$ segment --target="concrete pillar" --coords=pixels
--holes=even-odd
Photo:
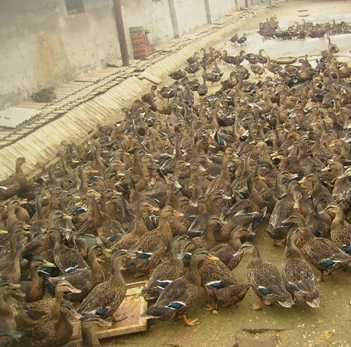
[[[210,0],[204,0],[205,9],[207,21],[208,24],[212,24],[212,20],[210,4]]]
[[[248,8],[249,7],[248,0],[245,0],[245,8]]]
[[[175,3],[174,0],[168,0],[169,9],[172,26],[173,32],[174,37],[177,38],[179,37],[179,28],[177,16],[175,7]]]

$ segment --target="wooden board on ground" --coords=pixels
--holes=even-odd
[[[96,331],[99,339],[110,338],[123,335],[146,331],[147,329],[147,319],[142,316],[146,313],[147,307],[147,303],[140,294],[145,284],[145,281],[132,283],[127,284],[127,292],[126,297],[117,311],[119,315],[124,316],[124,314],[127,318],[119,322],[115,323],[109,328],[97,328]],[[76,323],[74,331],[74,340],[81,338],[80,323]]]
[[[297,60],[297,58],[295,57],[282,57],[274,59],[274,63],[275,62],[278,64],[284,65],[285,64],[294,64]]]

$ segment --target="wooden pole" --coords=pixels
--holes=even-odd
[[[128,66],[129,64],[129,58],[127,42],[124,26],[123,16],[122,11],[122,7],[121,0],[113,0],[114,6],[114,11],[117,30],[118,34],[118,38],[121,52],[122,62],[123,66]]]
[[[175,6],[174,0],[168,0],[169,9],[170,15],[173,31],[174,37],[177,38],[179,37],[179,29],[177,16]]]
[[[209,0],[204,0],[205,8],[206,13],[207,21],[208,24],[212,24],[212,19],[210,5]]]
[[[235,0],[235,10],[238,11],[239,9],[239,7],[238,0]]]

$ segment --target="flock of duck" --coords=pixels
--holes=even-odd
[[[280,65],[261,50],[258,54],[241,52],[236,57],[212,48],[198,52],[188,59],[186,67],[169,75],[175,81],[168,86],[155,87],[125,111],[125,119],[113,125],[101,125],[89,142],[80,146],[63,142],[58,154],[59,160],[34,179],[28,179],[23,170],[24,158],[17,158],[15,175],[0,186],[1,205],[0,222],[0,346],[63,346],[72,339],[72,319],[81,321],[84,346],[100,346],[94,330],[96,326],[107,326],[126,317],[117,311],[126,294],[125,276],[147,276],[148,280],[142,294],[149,303],[148,317],[167,319],[182,317],[187,325],[198,324],[186,315],[187,310],[202,301],[212,311],[238,304],[251,288],[258,298],[256,309],[275,304],[288,308],[303,303],[318,309],[320,302],[318,283],[313,268],[320,270],[321,279],[335,271],[344,270],[351,266],[351,154],[350,150],[351,110],[351,68],[336,59],[337,47],[331,43],[313,66],[306,56],[294,64]],[[255,237],[266,230],[276,246],[285,248],[281,269],[262,258]],[[235,268],[246,255],[249,259],[246,282],[238,280]],[[243,45],[247,38],[234,36],[232,42]],[[220,67],[225,65],[230,71],[228,79]],[[217,91],[211,94],[208,87],[216,87]]]
[[[312,38],[321,38],[326,35],[349,34],[351,33],[351,24],[344,21],[338,22],[334,21],[325,23],[315,23],[304,21],[301,23],[296,22],[295,24],[290,26],[286,29],[282,29],[279,25],[278,18],[274,16],[259,24],[259,34],[266,38],[266,39],[271,38],[285,40],[301,39]]]

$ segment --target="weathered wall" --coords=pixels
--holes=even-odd
[[[115,24],[112,12],[112,4],[110,0],[85,0],[85,13],[68,15],[63,1],[57,0],[1,0],[0,5],[0,95],[0,107],[20,96],[22,98],[41,88],[72,77],[79,72],[103,65],[107,62],[116,62],[120,55]]]
[[[204,3],[204,0],[191,0],[193,1],[185,0],[175,0],[175,4],[178,22],[179,23],[180,35],[190,31],[192,29],[202,25],[206,24],[207,20],[206,19],[206,15]]]
[[[150,32],[149,38],[152,43],[156,44],[160,42],[170,40],[173,36],[173,31],[171,23],[168,4],[167,0],[154,1],[150,0],[136,0],[132,1],[128,0],[123,0],[123,8],[124,20],[126,28],[126,33],[128,33],[130,27],[137,26],[142,26]]]
[[[212,17],[215,20],[224,16],[229,13],[235,9],[235,0],[210,0],[210,6]]]
[[[71,79],[83,71],[96,68],[110,63],[119,64],[120,52],[113,10],[113,0],[84,0],[85,12],[71,15],[67,13],[64,0],[0,0],[0,108],[17,101],[26,98],[39,89],[53,85],[66,79]],[[142,26],[150,32],[150,40],[154,44],[166,41],[174,37],[168,0],[123,0],[122,4],[127,36],[131,26]],[[207,23],[207,19],[204,0],[173,0],[180,34],[186,33],[197,27]],[[246,0],[209,0],[212,19],[215,20],[231,12],[237,5],[243,9]],[[132,47],[128,38],[129,51],[132,58]]]

